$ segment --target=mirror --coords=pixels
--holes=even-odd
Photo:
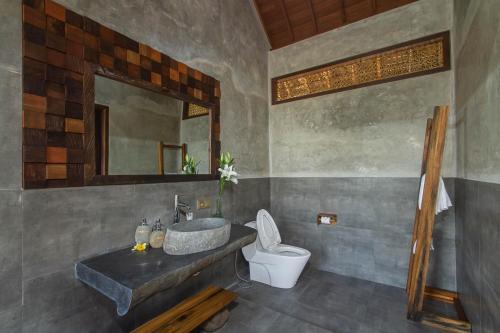
[[[95,155],[96,167],[96,175],[155,175],[194,174],[188,167],[184,168],[187,155],[194,158],[196,174],[210,174],[210,122],[209,109],[198,105],[180,100],[161,93],[141,88],[122,82],[95,75],[95,125],[96,151]]]

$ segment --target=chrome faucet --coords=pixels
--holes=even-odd
[[[173,223],[175,224],[180,222],[180,216],[181,214],[185,215],[187,221],[189,221],[193,219],[193,213],[190,206],[180,201],[179,200],[179,196],[175,194],[175,208],[174,219]]]

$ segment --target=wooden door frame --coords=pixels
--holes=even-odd
[[[164,175],[164,150],[165,148],[170,149],[180,149],[181,151],[181,164],[183,168],[185,160],[185,159],[187,152],[187,144],[184,143],[180,145],[169,144],[165,144],[163,141],[159,141],[157,145],[157,158],[158,174],[160,175]]]
[[[98,137],[96,134],[96,166],[100,163],[100,172],[96,171],[96,175],[100,175],[103,176],[108,175],[109,167],[109,107],[104,105],[99,104],[95,104],[95,111],[99,110],[101,113],[100,122],[99,120],[100,126],[97,126],[97,119],[98,115],[96,111],[95,117],[96,121],[96,131],[100,129],[100,134]]]

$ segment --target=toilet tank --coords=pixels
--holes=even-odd
[[[256,226],[256,221],[251,221],[244,224],[244,225],[248,227],[250,227],[254,229],[258,228]]]
[[[242,252],[246,260],[249,261],[253,258],[256,253],[257,242],[259,241],[258,235],[253,243],[247,245],[242,248]],[[251,228],[256,229],[256,221],[253,221],[249,222],[244,224],[244,225]]]

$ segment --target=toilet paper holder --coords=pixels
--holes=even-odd
[[[317,216],[317,221],[316,221],[318,225],[322,224],[326,224],[333,225],[337,223],[337,214],[332,213],[328,213],[320,212]]]

